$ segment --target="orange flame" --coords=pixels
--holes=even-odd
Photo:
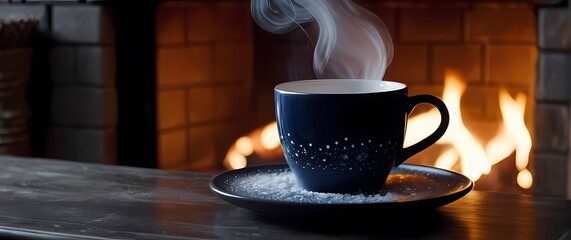
[[[519,186],[525,189],[529,189],[533,183],[533,178],[530,172],[526,168],[529,162],[529,156],[532,145],[531,137],[525,125],[524,116],[526,101],[526,95],[519,93],[514,100],[507,91],[502,89],[500,92],[500,104],[503,120],[504,118],[504,124],[515,145],[515,159],[516,168],[520,171],[517,177],[517,182]]]
[[[488,174],[491,168],[491,164],[486,155],[485,151],[468,129],[465,126],[461,115],[460,104],[461,97],[467,86],[460,81],[457,74],[451,71],[446,74],[443,99],[448,108],[450,115],[450,123],[447,131],[437,144],[447,144],[452,145],[458,156],[454,162],[449,156],[446,166],[452,166],[459,159],[461,163],[461,172],[471,179],[475,181],[480,178],[482,174]],[[437,125],[440,120],[440,115],[437,110],[432,110],[428,112],[421,114],[410,119],[408,124],[405,141],[405,146],[409,146],[430,134]]]
[[[489,173],[492,165],[496,164],[509,156],[515,151],[516,155],[516,166],[519,172],[517,179],[518,185],[526,190],[532,186],[533,178],[530,172],[526,169],[532,144],[530,135],[524,121],[524,113],[526,98],[524,94],[519,94],[514,100],[505,89],[501,89],[499,95],[499,102],[503,120],[498,133],[488,141],[485,148],[481,145],[465,126],[461,115],[460,100],[466,86],[454,71],[447,71],[445,77],[445,83],[443,99],[449,109],[450,115],[450,124],[446,133],[436,144],[449,145],[453,148],[448,149],[437,158],[434,166],[449,169],[459,161],[461,165],[461,172],[474,181],[478,180],[481,176]],[[409,120],[404,146],[409,146],[425,137],[433,131],[438,124],[440,117],[437,110],[430,111],[413,117]]]

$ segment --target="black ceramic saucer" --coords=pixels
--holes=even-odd
[[[210,187],[217,196],[229,203],[252,211],[260,215],[274,217],[309,216],[339,214],[354,214],[365,213],[370,214],[425,210],[435,209],[461,198],[473,189],[474,185],[473,181],[461,174],[452,171],[421,165],[403,164],[393,169],[383,189],[378,194],[370,195],[357,195],[308,192],[296,186],[293,174],[286,164],[247,167],[242,169],[228,171],[215,176],[210,180]]]

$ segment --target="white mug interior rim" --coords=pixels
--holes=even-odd
[[[405,84],[393,81],[379,80],[351,79],[319,79],[315,80],[300,80],[287,82],[279,84],[274,89],[280,93],[297,94],[357,94],[372,93],[387,92],[399,90],[406,88]]]

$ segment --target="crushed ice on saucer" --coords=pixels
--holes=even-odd
[[[291,171],[287,170],[281,170],[283,171],[262,172],[239,178],[232,186],[233,190],[250,197],[267,200],[271,200],[302,203],[335,204],[343,204],[372,203],[396,201],[399,195],[392,193],[387,193],[383,195],[379,194],[370,195],[360,194],[325,193],[309,191],[302,188],[298,185],[295,177]]]

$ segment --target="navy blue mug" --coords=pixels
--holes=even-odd
[[[442,137],[449,125],[449,113],[444,103],[437,97],[428,94],[409,96],[406,84],[391,81],[346,79],[321,79],[292,81],[277,85],[274,90],[276,117],[280,139],[286,161],[301,187],[309,191],[339,193],[373,193],[379,191],[386,180],[392,168],[399,165],[412,156],[432,145]],[[441,114],[441,123],[434,132],[414,145],[405,148],[403,145],[408,116],[417,105],[425,102],[436,107]]]

